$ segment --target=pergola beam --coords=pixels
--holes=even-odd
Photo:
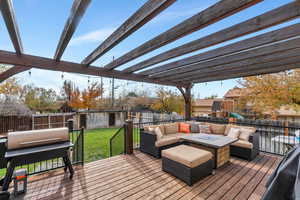
[[[220,20],[236,13],[243,9],[247,8],[263,0],[223,0],[210,7],[177,25],[172,28],[148,41],[105,66],[106,69],[113,69],[132,60],[141,56],[149,52],[159,48],[170,43],[187,35],[207,26]]]
[[[127,68],[122,71],[129,72],[133,72],[144,69],[153,65],[191,52],[209,47],[239,37],[270,27],[295,18],[300,16],[300,2],[293,2],[255,17],[235,25],[212,34],[193,41],[159,54],[146,60]],[[169,65],[165,65],[140,73],[143,74],[148,75],[152,73],[159,72],[177,67],[177,62],[173,62]]]
[[[62,34],[61,34],[59,42],[55,52],[54,59],[58,61],[60,60],[65,50],[75,31],[79,23],[87,8],[91,1],[92,0],[74,0],[71,10],[70,16],[69,17],[64,27]]]
[[[177,0],[148,0],[144,5],[129,18],[114,32],[101,44],[89,55],[82,61],[82,65],[83,64],[89,65],[90,64],[103,55],[126,38],[144,25],[176,1]]]
[[[12,76],[22,72],[30,69],[30,67],[20,66],[14,66],[1,73],[0,74],[0,83],[4,81]]]
[[[23,48],[21,38],[20,36],[18,27],[15,16],[13,5],[11,0],[1,0],[0,3],[0,7],[6,26],[8,31],[15,50],[18,55],[21,55],[23,52]]]
[[[214,59],[198,63],[193,64],[187,67],[177,69],[172,71],[168,71],[163,73],[151,76],[149,77],[156,78],[161,78],[168,79],[167,77],[177,78],[186,77],[193,75],[198,72],[201,72],[201,70],[206,69],[212,67],[238,62],[251,58],[253,58],[256,56],[260,56],[272,54],[286,51],[287,50],[295,49],[299,47],[300,43],[300,38],[294,38],[296,39],[291,39],[287,41],[282,42],[256,48],[225,56],[218,57]]]
[[[163,80],[158,80],[149,78],[139,75],[134,74],[130,75],[119,71],[113,70],[108,70],[94,66],[90,66],[89,68],[82,64],[65,61],[56,62],[56,60],[44,57],[40,57],[31,55],[24,54],[21,56],[17,56],[15,53],[6,51],[0,51],[0,63],[15,65],[19,65],[23,66],[36,68],[55,71],[60,71],[74,73],[106,77],[129,80],[144,82],[158,84],[173,86],[183,86],[174,82],[167,82]],[[182,84],[185,85],[187,84]]]
[[[264,69],[268,70],[269,67],[289,65],[299,62],[300,62],[299,57],[300,59],[300,48],[296,49],[294,50],[296,51],[290,52],[285,52],[264,57],[265,56],[253,58],[248,60],[236,63],[232,63],[231,65],[221,66],[219,67],[215,70],[207,70],[207,72],[206,73],[204,69],[201,73],[195,73],[195,75],[181,79],[181,81],[186,81],[193,82],[194,80],[205,79],[209,77],[213,77],[221,75],[226,76],[236,71],[242,70],[243,71],[250,71],[258,69]],[[287,55],[282,55],[285,54]]]

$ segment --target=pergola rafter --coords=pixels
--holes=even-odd
[[[129,18],[114,32],[101,44],[89,55],[82,61],[82,64],[90,65],[93,62],[111,49],[127,37],[133,33],[160,13],[176,1],[177,0],[148,0],[142,7]]]
[[[206,79],[210,76],[212,78],[221,74],[224,75],[223,73],[230,74],[236,71],[254,71],[258,69],[263,70],[269,71],[271,67],[279,67],[281,66],[285,71],[285,65],[289,65],[296,64],[300,62],[299,58],[300,56],[300,48],[298,48],[293,50],[272,54],[268,56],[263,56],[251,58],[243,61],[224,65],[222,65],[216,68],[208,70],[204,70],[192,76],[184,78],[181,78],[181,81],[189,81],[193,82],[195,80]]]
[[[189,53],[215,45],[219,44],[226,41],[252,33],[256,32],[263,29],[282,23],[300,16],[299,3],[293,2],[255,17],[230,27],[209,35],[177,47],[152,57],[125,69],[123,71],[131,73],[136,71],[141,70],[161,62]],[[160,72],[174,68],[178,66],[177,62],[172,62],[172,63],[153,68],[153,69],[143,71],[139,74],[148,75],[155,73]],[[192,57],[188,57],[182,61],[189,61],[193,62]]]
[[[12,2],[11,0],[1,0],[0,3],[0,7],[2,15],[4,20],[10,37],[14,47],[17,54],[20,55],[23,53],[23,47],[20,35],[18,26],[16,21],[15,14]]]
[[[92,0],[74,0],[71,10],[70,16],[69,17],[66,23],[62,33],[60,37],[60,39],[55,52],[54,59],[58,61],[60,60],[65,50],[75,31],[79,23],[87,8],[91,1]]]
[[[35,68],[76,73],[159,84],[172,86],[176,86],[184,96],[186,105],[186,118],[190,118],[191,110],[191,89],[194,83],[222,80],[278,72],[300,67],[300,23],[292,25],[247,39],[209,51],[162,65],[137,73],[132,72],[139,71],[168,60],[191,52],[209,47],[277,25],[300,16],[300,2],[297,0],[243,22],[164,52],[121,71],[114,69],[124,64],[185,36],[223,19],[264,0],[221,0],[217,3],[148,41],[103,67],[89,66],[92,62],[103,55],[177,0],[149,0],[97,48],[80,63],[62,61],[61,58],[82,16],[88,7],[90,0],[74,0],[70,15],[62,33],[53,59],[23,53],[23,48],[11,0],[0,0],[0,7],[6,26],[16,52],[0,51],[0,63],[15,65],[11,68],[0,74],[0,82],[13,75],[31,68]]]
[[[145,54],[170,43],[187,35],[205,27],[222,19],[226,17],[234,14],[238,12],[243,9],[247,8],[252,5],[262,1],[263,0],[223,0],[210,7],[186,20],[177,25],[163,33],[146,42],[110,63],[105,66],[106,69],[113,69]]]
[[[214,59],[209,60],[193,64],[182,68],[178,68],[175,70],[169,71],[155,75],[149,77],[158,78],[170,79],[167,77],[175,78],[190,77],[188,76],[195,75],[195,73],[201,73],[201,70],[203,70],[219,66],[226,64],[231,64],[236,62],[240,62],[247,59],[252,58],[254,58],[258,56],[265,56],[276,53],[284,52],[284,51],[298,48],[300,45],[300,38],[294,38],[296,39],[292,39],[278,43],[271,44],[257,48],[252,49],[245,51],[239,52],[234,54],[230,54],[225,56],[221,56]]]
[[[20,66],[14,66],[1,73],[0,74],[0,83],[14,75],[30,69],[30,67]]]
[[[194,80],[193,82],[194,84],[198,83],[202,83],[214,81],[219,81],[229,79],[239,78],[253,76],[262,75],[267,74],[280,72],[291,69],[300,68],[300,62],[290,65],[278,66],[268,68],[268,70],[264,69],[255,69],[252,71],[245,71],[245,69],[237,71],[235,71],[230,74],[223,76],[225,75],[219,75],[217,76],[204,79]]]

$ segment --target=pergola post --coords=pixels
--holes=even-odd
[[[177,87],[182,94],[184,98],[185,104],[185,118],[186,120],[190,120],[192,115],[192,105],[191,90],[193,86],[194,85],[190,84],[184,87]]]

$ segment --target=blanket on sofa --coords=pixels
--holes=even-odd
[[[262,199],[265,200],[300,200],[300,146],[297,146],[290,151],[283,159],[276,169],[270,177],[266,184],[267,189]]]

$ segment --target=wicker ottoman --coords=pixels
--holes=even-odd
[[[211,152],[193,147],[185,145],[180,145],[175,147],[167,149],[162,151],[162,170],[169,173],[185,182],[186,183],[191,186],[202,178],[207,176],[213,172],[213,162],[212,158],[213,156]]]

